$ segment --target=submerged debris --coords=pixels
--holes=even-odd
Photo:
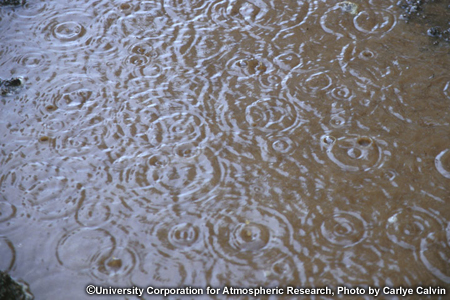
[[[424,17],[423,12],[423,5],[427,2],[429,1],[426,0],[402,0],[397,3],[401,8],[405,10],[405,14],[404,12],[401,16],[401,18],[408,21],[413,17],[417,16],[420,17]]]
[[[28,300],[33,298],[30,294],[25,291],[24,286],[23,286],[15,281],[7,274],[1,271],[0,272],[0,299],[5,300]]]
[[[342,11],[355,15],[358,13],[358,5],[352,2],[348,1],[344,1],[339,3],[336,5],[342,9]]]
[[[10,95],[15,93],[23,86],[24,82],[22,77],[17,77],[9,80],[4,80],[0,79],[0,95],[4,96],[6,95]]]
[[[426,32],[428,36],[448,42],[450,42],[450,28],[447,28],[450,24],[448,20],[450,13],[450,7],[444,2],[429,0],[400,0],[397,4],[405,11],[399,16],[407,22],[413,21],[428,28]],[[440,40],[436,40],[433,44],[438,44]]]
[[[0,0],[0,6],[8,6],[10,5],[14,6],[23,5],[25,4],[25,0]]]
[[[242,68],[246,68],[249,74],[253,75],[254,74],[259,74],[264,73],[267,69],[263,62],[260,61],[255,58],[251,57],[247,57],[247,58],[240,60],[237,64],[238,66]]]

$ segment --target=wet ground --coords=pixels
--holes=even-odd
[[[437,26],[443,32],[448,24],[448,4],[438,1],[424,5],[421,13],[405,20],[405,10],[394,1],[283,1],[255,0],[217,1],[186,0],[138,1],[29,1],[23,6],[0,8],[0,79],[23,78],[24,87],[0,97],[0,269],[28,283],[36,299],[92,299],[84,292],[88,283],[108,287],[221,287],[228,286],[255,287],[338,287],[430,286],[447,288],[447,294],[432,299],[446,299],[450,290],[450,78],[449,43],[439,36],[430,36],[428,29]],[[111,296],[104,299],[137,299],[132,296]],[[425,295],[413,295],[408,298],[424,299]]]

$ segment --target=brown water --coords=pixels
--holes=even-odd
[[[5,7],[0,10],[0,78],[23,77],[26,85],[19,93],[1,97],[0,122],[0,268],[29,284],[36,299],[91,299],[84,290],[88,284],[117,287],[172,287],[277,286],[318,287],[357,286],[450,287],[450,77],[449,44],[442,42],[437,45],[425,34],[430,19],[405,24],[395,0],[359,1],[356,13],[339,1],[243,0],[230,1],[174,0],[148,1],[29,1],[24,7]],[[432,14],[447,7],[443,0],[427,7]],[[101,299],[137,299],[133,296],[109,296]],[[447,299],[448,295],[432,298]]]

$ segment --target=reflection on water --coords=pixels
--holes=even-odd
[[[23,77],[25,87],[1,97],[0,124],[0,268],[29,283],[37,299],[59,299],[63,290],[66,299],[85,299],[85,286],[90,283],[108,286],[281,286],[450,286],[450,142],[448,138],[450,89],[449,44],[426,35],[427,21],[405,22],[395,1],[269,1],[263,0],[173,1],[36,1],[0,8],[0,79]],[[437,22],[438,10],[447,9],[443,0],[421,9]]]

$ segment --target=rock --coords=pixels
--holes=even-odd
[[[25,0],[0,0],[0,6],[10,6],[8,5],[14,6],[23,5],[25,4]]]
[[[440,37],[442,34],[439,28],[437,27],[431,27],[427,32],[429,36],[436,37]]]
[[[443,1],[427,0],[401,0],[396,4],[405,11],[399,16],[407,22],[413,22],[419,26],[423,26],[425,28],[427,35],[435,39],[432,44],[438,44],[442,40],[448,42],[450,41],[450,30],[442,29],[448,27],[448,22],[450,15],[450,6]]]
[[[0,299],[3,300],[30,300],[34,298],[31,295],[25,291],[24,286],[18,283],[11,278],[7,273],[0,271]]]
[[[22,77],[18,77],[7,80],[4,80],[0,79],[0,95],[4,96],[9,95],[11,95],[18,92],[22,86],[23,86],[24,82]]]

